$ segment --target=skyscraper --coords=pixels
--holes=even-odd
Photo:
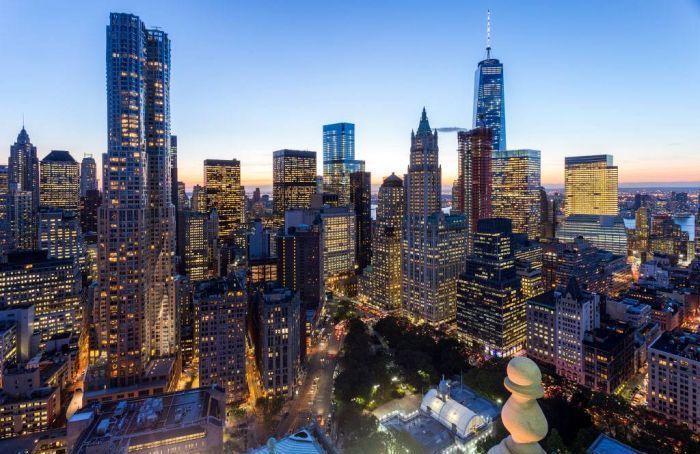
[[[360,297],[370,304],[382,310],[393,311],[401,308],[401,264],[402,228],[404,208],[404,193],[403,182],[399,177],[393,174],[386,178],[379,189],[375,228],[372,240],[372,249],[373,253],[371,266],[365,269],[360,281]]]
[[[34,211],[38,210],[39,200],[39,164],[36,147],[32,145],[28,134],[23,125],[14,145],[11,146],[8,165],[9,169],[9,190],[27,191],[31,193],[32,197],[32,206]]]
[[[475,231],[478,220],[491,217],[492,209],[492,130],[482,127],[458,133],[458,184],[462,185],[459,191],[462,195],[457,199],[460,204],[456,209],[464,214],[467,219],[467,237],[471,243],[471,234]]]
[[[240,162],[236,160],[222,160],[206,159],[204,163],[204,182],[206,197],[207,210],[216,209],[219,217],[219,238],[223,239],[231,237],[233,233],[242,223],[244,214],[243,210],[244,204],[241,183]]]
[[[112,12],[107,30],[106,61],[107,65],[108,151],[104,156],[103,173],[104,200],[100,208],[98,227],[98,286],[95,293],[97,325],[100,348],[106,351],[109,386],[126,386],[140,382],[146,364],[151,357],[170,353],[175,349],[174,302],[174,284],[172,280],[172,206],[170,202],[169,105],[170,44],[167,35],[159,30],[148,30],[138,16]]]
[[[506,132],[504,86],[503,64],[497,59],[491,57],[490,24],[490,13],[489,11],[487,25],[487,37],[486,58],[479,62],[475,77],[474,109],[473,122],[473,128],[483,127],[490,129],[493,134],[493,150],[506,150]]]
[[[310,208],[312,195],[316,192],[316,152],[284,149],[273,152],[273,213],[276,219],[283,220],[285,211],[298,208]]]
[[[218,224],[217,213],[214,209],[211,213],[198,212],[187,209],[182,212],[184,225],[183,232],[183,253],[184,271],[193,283],[216,277],[218,273]]]
[[[402,250],[402,305],[407,314],[417,321],[440,324],[454,319],[455,279],[464,269],[464,257],[466,253],[466,221],[463,215],[444,215],[441,211],[441,170],[438,160],[438,131],[432,132],[424,108],[417,132],[412,132],[409,168],[404,178],[405,200],[405,221]]]
[[[97,172],[97,168],[95,160],[91,154],[86,154],[81,162],[80,169],[80,196],[82,197],[86,196],[88,190],[98,190]]]
[[[201,386],[220,385],[226,392],[226,399],[228,403],[238,402],[244,399],[247,390],[246,379],[246,322],[248,302],[244,284],[234,274],[226,278],[218,278],[198,283],[193,299],[197,337],[197,349],[199,353],[199,373]]]
[[[602,215],[615,216],[619,215],[618,200],[618,167],[613,165],[613,157],[609,155],[593,155],[589,156],[565,157],[565,202],[564,211],[567,216],[579,214],[588,215]]]
[[[170,49],[170,39],[166,33],[158,29],[146,29],[145,51],[147,59],[144,70],[145,94],[144,126],[147,163],[147,176],[148,208],[146,214],[148,238],[148,280],[146,305],[147,329],[147,337],[151,351],[156,356],[167,356],[175,354],[177,347],[174,269],[176,232],[175,205],[172,200],[172,189],[177,180],[171,182],[170,89],[171,60]]]
[[[355,161],[355,125],[351,123],[337,123],[323,126],[323,191],[339,195],[337,206],[344,206],[350,204],[350,173],[357,171],[364,171],[364,161]]]
[[[68,151],[58,150],[52,150],[40,163],[40,205],[46,207],[61,208],[78,212],[80,207],[80,184],[79,165],[70,154]]]
[[[531,240],[540,236],[541,209],[540,198],[540,183],[541,165],[540,150],[509,150],[507,151],[494,151],[492,160],[493,182],[492,192],[493,216],[511,219],[514,233],[526,233]]]
[[[290,227],[285,234],[276,236],[277,246],[277,276],[279,283],[283,286],[299,293],[304,308],[316,310],[320,308],[324,294],[323,261],[320,224],[313,225],[302,225],[295,227]]]
[[[292,396],[297,386],[297,379],[300,365],[301,331],[301,303],[297,294],[289,289],[269,283],[260,295],[257,303],[258,311],[257,318],[256,357],[263,387],[269,396]]]
[[[371,205],[371,176],[370,172],[360,171],[351,173],[350,178],[351,191],[350,193],[351,203],[355,212],[356,226],[355,232],[356,234],[356,258],[359,272],[369,265],[372,257],[372,247],[371,238],[372,234]]]
[[[467,258],[466,270],[457,280],[457,326],[460,339],[470,344],[480,346],[489,354],[499,356],[511,356],[524,348],[526,335],[525,302],[522,296],[520,281],[516,273],[515,258],[512,248],[512,230],[510,220],[501,218],[479,220],[476,231],[473,235],[473,254]]]

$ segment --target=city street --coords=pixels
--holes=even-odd
[[[297,429],[315,418],[319,425],[327,427],[332,410],[333,372],[337,364],[338,353],[343,340],[343,336],[336,337],[333,327],[332,322],[325,324],[324,338],[311,348],[308,354],[307,373],[303,383],[294,399],[287,403],[283,410],[283,417],[275,432],[275,436],[280,437]]]

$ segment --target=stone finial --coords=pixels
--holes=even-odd
[[[512,393],[502,409],[501,418],[503,423],[510,435],[488,451],[488,454],[544,454],[545,452],[538,442],[546,436],[548,429],[547,421],[536,399],[543,397],[544,391],[541,382],[541,373],[537,365],[531,360],[525,357],[515,357],[507,365],[507,376],[504,381],[505,387]]]

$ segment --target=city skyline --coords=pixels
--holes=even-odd
[[[660,184],[696,186],[698,128],[692,110],[699,98],[691,83],[700,73],[700,64],[688,58],[671,72],[649,62],[672,60],[694,52],[700,13],[693,2],[657,3],[631,6],[626,1],[606,6],[604,15],[578,5],[456,4],[444,1],[441,8],[421,14],[434,21],[413,18],[411,4],[403,8],[373,5],[371,18],[349,9],[340,21],[353,27],[336,31],[327,13],[310,3],[297,9],[211,3],[208,8],[181,7],[168,11],[154,4],[96,5],[79,2],[65,6],[67,16],[82,14],[70,29],[52,20],[54,4],[7,4],[2,18],[23,17],[22,27],[32,29],[32,34],[18,41],[18,23],[0,18],[0,38],[14,45],[0,49],[0,57],[26,69],[24,78],[0,75],[0,97],[6,107],[0,115],[0,132],[11,145],[23,119],[42,160],[52,149],[67,149],[78,161],[86,152],[98,156],[106,151],[103,89],[103,27],[111,10],[130,11],[165,28],[174,39],[175,73],[172,84],[172,131],[180,136],[179,171],[188,188],[203,182],[203,158],[240,159],[242,182],[249,193],[254,186],[271,187],[272,152],[283,147],[322,152],[322,124],[344,121],[357,124],[356,159],[365,160],[375,187],[393,171],[401,173],[408,162],[406,130],[415,126],[415,112],[425,104],[436,127],[465,127],[471,123],[474,71],[486,52],[486,9],[492,12],[492,56],[504,63],[509,147],[542,149],[542,183],[549,188],[563,185],[563,156],[612,153],[620,169],[620,185]],[[443,132],[442,138],[443,193],[448,193],[457,169],[456,134]],[[413,57],[427,52],[435,71],[413,66]],[[230,56],[217,72],[204,69],[220,55]],[[71,90],[55,90],[69,81],[84,90],[85,96],[75,96]],[[62,72],[49,69],[69,57],[73,70]],[[193,26],[189,22],[206,13],[210,27]],[[525,7],[534,19],[526,25],[517,22]],[[299,25],[291,35],[278,29],[287,22]],[[341,57],[345,63],[344,72],[329,68]],[[346,52],[326,53],[337,44],[346,44]],[[419,22],[425,33],[412,33],[411,28]],[[221,18],[207,14],[213,7],[221,10]],[[603,80],[597,68],[610,68]],[[653,19],[656,26],[639,29]],[[386,29],[376,26],[379,20],[387,22]],[[444,9],[459,12],[447,18]],[[213,94],[211,87],[225,87]],[[662,117],[658,112],[675,112]]]

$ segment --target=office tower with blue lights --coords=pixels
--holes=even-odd
[[[487,26],[487,37],[486,58],[479,62],[475,77],[474,109],[473,122],[473,127],[483,127],[491,129],[492,133],[493,150],[506,150],[506,131],[504,85],[503,64],[497,59],[491,57],[490,24],[490,13],[489,11]]]
[[[337,206],[345,206],[351,203],[350,196],[351,187],[350,178],[351,173],[364,170],[364,161],[355,160],[355,125],[351,123],[337,123],[323,126],[323,191],[338,195]]]
[[[463,214],[446,215],[441,212],[441,168],[438,161],[438,133],[431,130],[425,109],[423,110],[418,130],[411,135],[410,163],[404,178],[405,200],[405,220],[402,249],[402,306],[406,314],[413,320],[438,325],[453,321],[455,316],[456,277],[463,271],[466,252],[466,220]]]
[[[174,217],[170,194],[170,113],[169,109],[170,43],[167,34],[160,30],[149,30],[138,17],[130,14],[112,13],[107,30],[106,64],[107,69],[108,147],[103,166],[103,186],[104,198],[98,215],[98,284],[96,292],[96,312],[99,346],[106,353],[107,384],[112,387],[133,385],[140,381],[146,365],[152,357],[173,354],[175,347],[174,283],[172,274]]]

